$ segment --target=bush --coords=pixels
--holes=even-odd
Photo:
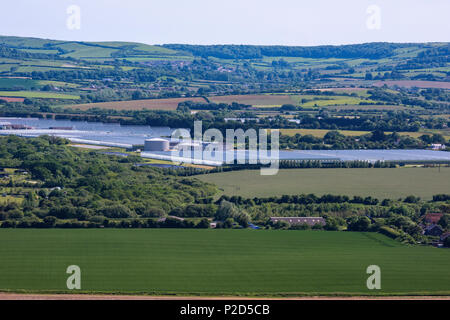
[[[443,245],[446,247],[450,248],[450,236],[448,236],[444,241]]]
[[[102,215],[109,218],[127,218],[131,217],[135,215],[129,208],[123,205],[119,204],[115,205],[114,205],[106,207],[100,210],[101,215]]]
[[[285,221],[280,220],[272,224],[272,227],[276,229],[288,229],[290,228],[290,224],[289,223]]]
[[[294,224],[289,227],[289,229],[294,230],[308,230],[312,228],[307,224]],[[283,222],[285,222],[284,220]]]
[[[437,195],[434,195],[433,197],[433,201],[437,202],[438,201],[446,201],[450,200],[450,195],[446,194],[441,194]]]
[[[215,219],[219,221],[224,221],[229,218],[231,218],[244,227],[248,227],[248,225],[250,221],[250,217],[247,213],[236,206],[232,203],[225,200],[222,200],[221,204],[217,210],[215,215]]]
[[[347,223],[348,227],[346,228],[350,231],[369,231],[371,227],[371,222],[369,218],[365,216],[357,217],[355,216],[348,218]]]
[[[56,217],[52,216],[48,216],[44,218],[43,221],[46,226],[53,227],[55,226],[57,219]]]
[[[205,229],[210,227],[210,223],[208,219],[204,218],[196,225],[196,228],[201,228]]]
[[[162,208],[154,207],[150,207],[145,209],[141,216],[144,217],[154,217],[158,218],[166,216],[166,212]]]
[[[392,228],[391,228],[387,226],[381,226],[378,230],[378,232],[387,236],[394,239],[399,237],[401,234],[397,231]]]
[[[93,216],[89,218],[89,222],[97,223],[100,224],[104,224],[106,219],[104,216],[102,216],[96,215],[98,216]]]

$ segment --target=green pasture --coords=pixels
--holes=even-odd
[[[410,195],[418,196],[424,199],[431,199],[433,195],[447,193],[450,189],[450,167],[441,167],[440,169],[436,168],[356,168],[334,169],[280,169],[276,175],[270,176],[261,176],[259,170],[231,171],[197,176],[200,180],[215,184],[227,195],[238,195],[246,198],[278,196],[286,194],[293,195],[313,193],[317,195],[329,194],[355,196],[370,196],[381,199],[387,198],[396,199]]]

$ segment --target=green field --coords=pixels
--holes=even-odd
[[[176,294],[229,295],[244,294],[248,295],[329,294],[337,293],[356,294],[450,294],[450,250],[430,247],[406,246],[379,234],[371,233],[308,231],[147,229],[96,229],[63,230],[59,229],[38,230],[34,229],[0,229],[0,290],[22,291],[65,291],[67,275],[65,271],[69,265],[78,265],[81,269],[81,290],[87,292],[104,292],[154,294]],[[381,269],[381,290],[375,291],[366,289],[366,268],[370,265],[378,265]]]
[[[0,91],[0,96],[9,97],[16,97],[33,98],[54,99],[62,99],[79,100],[81,96],[75,95],[64,94],[48,92],[36,91]]]
[[[320,129],[278,129],[282,135],[293,136],[297,134],[304,135],[311,135],[315,137],[323,138],[327,133],[334,130]],[[423,135],[442,134],[446,139],[450,138],[450,131],[444,129],[438,130],[440,129],[422,129],[421,131],[413,132],[396,132],[402,136],[409,136],[416,139]],[[365,131],[343,130],[335,130],[346,136],[361,136],[366,135],[371,133],[371,131]],[[385,132],[385,134],[392,134],[392,132]]]
[[[51,85],[57,87],[66,87],[75,88],[78,86],[75,84],[66,82],[56,81],[38,80],[26,79],[4,78],[0,78],[0,88],[9,90],[17,88],[29,90],[33,88],[41,88],[47,85]]]
[[[202,175],[197,177],[203,181],[215,184],[227,195],[239,195],[246,198],[275,196],[313,193],[317,195],[325,194],[370,196],[381,199],[388,198],[394,199],[411,195],[419,196],[425,199],[431,199],[433,195],[447,193],[450,189],[450,167],[442,167],[439,172],[437,168],[373,168],[339,169],[283,169],[273,176],[261,176],[259,170],[235,171]]]

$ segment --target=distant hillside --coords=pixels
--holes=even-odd
[[[223,59],[260,59],[264,57],[294,57],[324,59],[334,58],[343,59],[376,59],[398,57],[417,57],[419,53],[429,50],[440,51],[448,53],[450,43],[388,43],[382,42],[333,46],[265,46],[243,45],[196,45],[176,44],[152,45],[130,42],[100,42],[66,41],[22,37],[0,36],[0,44],[26,53],[55,55],[59,57],[92,60],[119,58],[127,58],[137,60],[144,58],[165,58],[169,60],[177,59],[184,60],[191,60],[194,56],[203,58],[212,57]]]
[[[391,57],[401,53],[404,49],[411,49],[419,51],[432,48],[436,46],[450,46],[447,44],[390,43],[381,42],[377,43],[370,43],[349,45],[331,46],[314,46],[310,47],[302,46],[264,46],[242,45],[198,45],[168,44],[163,46],[172,50],[191,52],[195,56],[207,57],[209,56],[226,59],[251,59],[266,57],[292,57],[315,58],[341,58],[345,59],[354,58],[378,59]]]
[[[42,54],[55,55],[61,57],[69,57],[77,59],[97,59],[102,58],[107,59],[134,56],[175,56],[179,54],[174,50],[160,46],[128,42],[94,42],[72,41],[63,41],[34,38],[28,38],[4,36],[0,36],[0,43],[10,48],[33,54]]]
[[[66,103],[69,99],[84,104],[157,98],[173,98],[295,92],[306,89],[335,88],[358,88],[365,90],[373,86],[383,86],[411,88],[415,87],[445,89],[450,81],[450,43],[388,43],[382,42],[332,46],[195,45],[177,44],[151,45],[132,42],[101,42],[67,41],[24,37],[0,36],[0,94],[3,101],[22,101],[39,105],[46,98],[45,103]],[[448,105],[447,95],[438,90],[427,92],[426,99],[418,99],[412,91],[405,94],[417,100],[411,101],[386,94],[376,97],[386,103],[405,104],[440,110]],[[314,94],[293,102],[297,106],[318,108],[333,105],[347,105],[373,102],[366,92],[365,101],[360,101],[357,95],[362,93],[353,92],[351,99],[347,97],[333,102]],[[262,105],[274,108],[265,100]]]

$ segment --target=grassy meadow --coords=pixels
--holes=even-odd
[[[313,193],[317,195],[324,194],[370,196],[381,199],[387,198],[394,199],[411,195],[419,196],[424,199],[431,199],[433,195],[447,193],[450,189],[450,167],[441,167],[440,171],[436,168],[360,168],[338,169],[281,169],[276,176],[261,176],[259,170],[234,171],[196,176],[203,181],[215,184],[227,195],[239,195],[245,198],[279,196],[286,194],[292,195]]]

